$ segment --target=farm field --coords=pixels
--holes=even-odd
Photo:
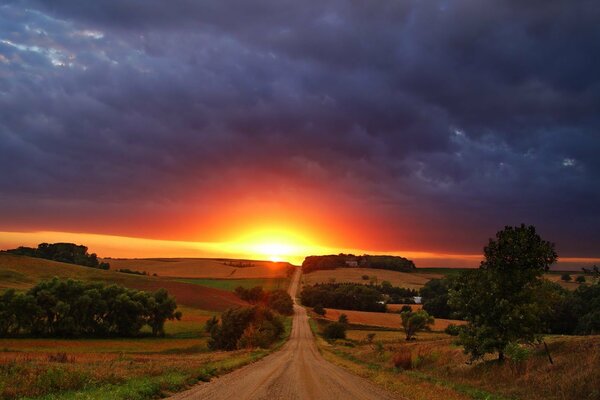
[[[379,269],[361,268],[338,268],[333,270],[319,270],[303,275],[304,285],[312,285],[318,283],[344,282],[364,284],[370,283],[372,278],[377,284],[388,280],[392,285],[402,287],[414,289],[419,289],[428,281],[435,278],[441,278],[444,276],[438,273],[402,272]],[[364,275],[369,276],[370,279],[363,279]]]
[[[246,304],[231,292],[214,288],[194,285],[182,282],[177,282],[167,278],[129,274],[111,271],[107,271],[70,264],[35,258],[0,253],[0,289],[14,288],[20,290],[25,290],[44,280],[52,279],[53,277],[68,278],[85,281],[114,283],[131,288],[148,291],[154,291],[164,287],[175,297],[179,305],[203,310],[222,311],[228,308]]]
[[[397,312],[401,311],[402,307],[406,305],[406,306],[410,306],[413,311],[417,311],[422,309],[423,308],[423,304],[387,304],[387,311],[390,312]]]
[[[288,288],[289,284],[289,278],[277,278],[269,279],[265,278],[245,279],[227,279],[189,278],[187,279],[177,279],[177,281],[224,290],[229,291],[233,291],[238,287],[250,288],[260,286],[266,290],[271,290],[280,289],[284,290]]]
[[[401,315],[394,313],[388,313],[372,312],[348,310],[343,310],[326,308],[325,318],[332,321],[337,321],[341,314],[346,314],[350,324],[384,327],[394,329],[401,329]],[[448,325],[453,324],[457,325],[464,324],[464,322],[457,320],[441,319],[435,318],[435,324],[431,327],[432,331],[443,331]]]
[[[150,259],[106,259],[110,264],[112,270],[123,269],[128,269],[145,272],[163,277],[196,278],[237,279],[278,278],[285,278],[290,264],[285,262],[257,261],[195,258],[154,258]],[[248,263],[252,266],[244,266]]]
[[[399,393],[408,400],[484,399],[495,400],[522,399],[540,400],[599,399],[600,376],[596,372],[600,366],[600,336],[583,337],[563,336],[547,337],[547,342],[554,361],[553,365],[549,364],[547,356],[541,345],[530,349],[531,357],[520,364],[511,363],[499,364],[489,359],[467,366],[468,359],[460,347],[453,345],[453,338],[443,333],[420,333],[415,341],[405,342],[403,332],[356,330],[348,330],[347,339],[327,342],[318,337],[317,343],[326,359],[393,392]],[[400,354],[410,361],[403,367],[395,367],[394,356]],[[368,333],[375,334],[371,342],[367,340]]]
[[[245,350],[230,352],[215,352],[207,349],[208,335],[204,330],[204,325],[209,318],[228,308],[247,304],[231,292],[231,286],[263,284],[263,286],[287,288],[289,281],[287,277],[224,280],[208,279],[203,284],[180,282],[173,278],[130,274],[96,269],[41,259],[0,253],[0,292],[9,288],[25,291],[41,281],[56,277],[95,282],[113,283],[136,289],[151,291],[164,288],[174,296],[183,315],[181,321],[167,321],[165,325],[166,338],[150,338],[150,327],[143,327],[140,337],[132,338],[84,339],[14,338],[0,339],[0,399],[34,398],[39,399],[142,399],[157,398],[182,389],[201,380],[206,380],[263,357],[273,350]],[[291,327],[291,317],[286,322],[287,335]]]

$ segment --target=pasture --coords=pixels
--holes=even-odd
[[[392,285],[412,289],[419,289],[428,281],[435,278],[441,278],[444,276],[439,273],[433,273],[409,272],[402,272],[379,269],[361,268],[339,268],[332,270],[319,270],[303,275],[303,281],[305,285],[312,285],[318,283],[342,283],[346,282],[351,283],[368,284],[371,282],[379,284],[384,281],[389,281]],[[362,278],[368,275],[368,279]]]
[[[396,313],[387,313],[360,311],[348,310],[343,310],[326,308],[324,318],[336,322],[341,314],[346,314],[350,324],[359,325],[380,327],[394,329],[401,329],[401,316]],[[442,331],[450,324],[460,325],[466,323],[463,321],[436,318],[435,323],[431,328],[432,331]]]
[[[468,365],[468,358],[458,346],[453,345],[454,338],[443,333],[419,333],[416,341],[406,342],[402,331],[358,330],[348,330],[346,340],[327,342],[319,338],[317,344],[326,359],[403,396],[408,400],[455,400],[478,399],[501,400],[517,399],[542,400],[599,399],[600,376],[596,372],[600,367],[600,336],[552,336],[545,338],[555,363],[551,365],[542,345],[525,348],[529,357],[522,361],[500,364],[488,357],[483,361]]]
[[[285,262],[260,261],[240,260],[194,258],[153,258],[151,259],[105,259],[104,261],[109,262],[112,269],[129,269],[147,273],[151,275],[156,274],[161,277],[231,279],[284,278],[288,276],[287,270],[291,265]]]
[[[277,278],[269,279],[265,278],[245,279],[221,279],[193,278],[189,278],[187,279],[177,279],[177,281],[224,290],[229,291],[233,291],[238,287],[243,287],[247,289],[260,286],[265,290],[274,290],[278,289],[285,290],[289,287],[289,278]]]

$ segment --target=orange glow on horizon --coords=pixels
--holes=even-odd
[[[239,236],[235,240],[224,242],[198,242],[161,240],[83,233],[59,232],[0,232],[0,249],[15,248],[19,246],[29,246],[34,247],[41,243],[71,242],[86,245],[90,252],[96,252],[100,257],[109,258],[221,258],[267,260],[275,262],[286,261],[299,266],[306,256],[343,253],[362,254],[386,254],[403,256],[413,260],[418,267],[477,267],[482,259],[480,254],[448,254],[417,251],[377,251],[366,249],[338,248],[320,246],[312,242],[306,237],[285,229],[263,229]],[[599,258],[561,258],[558,262],[564,265],[572,264],[589,265],[600,263]]]

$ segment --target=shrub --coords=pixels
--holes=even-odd
[[[290,295],[286,291],[282,290],[275,290],[267,293],[267,306],[281,314],[288,315],[293,314],[293,301]]]
[[[417,332],[427,329],[434,323],[434,318],[429,315],[426,311],[422,310],[415,312],[410,312],[406,311],[401,313],[402,325],[406,335],[406,340],[411,340]]]
[[[392,356],[392,362],[395,368],[403,369],[404,370],[408,370],[412,369],[412,355],[409,349],[403,349]]]
[[[313,311],[317,314],[321,316],[323,316],[326,314],[326,310],[324,309],[322,305],[318,304],[317,305],[313,307]]]
[[[572,280],[572,278],[570,274],[566,273],[565,273],[561,275],[561,280],[566,281],[564,282],[568,282]]]
[[[457,336],[459,335],[461,331],[461,327],[455,324],[449,324],[444,330],[445,333],[452,336]]]
[[[323,332],[323,337],[329,340],[338,339],[346,339],[346,333],[347,325],[339,322],[334,322],[329,324],[325,328]]]
[[[582,284],[580,283],[585,283],[586,281],[586,280],[585,276],[581,275],[576,278],[576,282]]]
[[[403,305],[400,311],[401,312],[412,312],[413,310],[411,306],[407,305]]]
[[[213,325],[210,332],[211,336],[208,344],[210,349],[233,350],[248,347],[258,347],[267,348],[274,342],[280,338],[284,330],[283,323],[280,318],[267,308],[259,306],[253,306],[228,309],[222,314],[220,323]]]
[[[348,324],[349,322],[348,316],[347,315],[342,313],[342,315],[341,313],[338,319],[338,322],[344,324]]]
[[[369,280],[369,275],[362,275],[362,280]]]
[[[519,345],[518,343],[513,342],[505,347],[504,351],[507,358],[508,358],[510,367],[513,372],[520,375],[526,371],[527,365],[527,361],[530,357],[531,353],[528,349],[524,347]]]

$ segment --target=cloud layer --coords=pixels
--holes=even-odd
[[[230,233],[222,225],[296,223],[333,245],[383,250],[404,249],[463,252],[478,251],[487,237],[506,224],[532,223],[566,255],[600,256],[600,32],[600,8],[592,1],[436,1],[371,2],[207,1],[112,0],[100,2],[30,0],[6,2],[0,9],[0,215],[4,230],[34,229],[84,231],[191,240],[216,240]]]

